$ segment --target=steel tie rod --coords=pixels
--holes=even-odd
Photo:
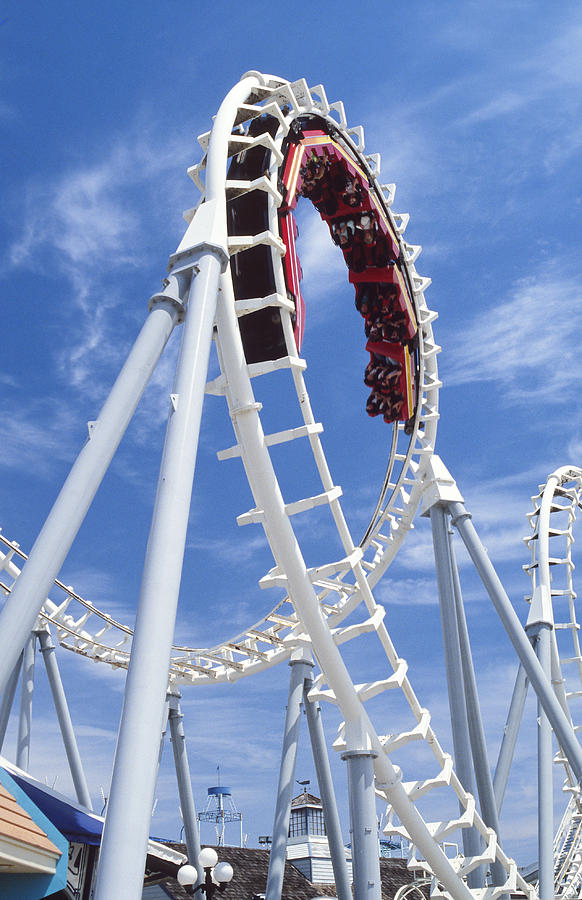
[[[528,678],[538,697],[578,781],[582,782],[582,750],[573,729],[553,691],[516,613],[483,546],[471,521],[471,515],[460,502],[450,502],[448,506],[453,524],[457,529],[466,547],[524,668]]]
[[[90,424],[89,438],[81,450],[38,536],[20,575],[0,614],[0,693],[3,693],[28,637],[35,626],[36,619],[73,542],[153,371],[179,317],[177,304],[162,301],[154,305],[96,421]]]

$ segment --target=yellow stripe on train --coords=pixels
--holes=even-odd
[[[414,408],[413,382],[412,363],[411,356],[408,348],[405,344],[404,349],[404,357],[406,377],[407,402],[408,406],[408,418],[412,415]]]
[[[291,175],[288,186],[287,202],[290,203],[295,195],[296,186],[303,155],[303,150],[298,147],[295,150],[290,170]]]
[[[351,164],[364,181],[364,185],[367,189],[368,196],[374,208],[388,229],[393,240],[398,244],[398,239],[390,221],[381,205],[370,191],[369,181],[364,171],[358,164],[347,150],[327,135],[319,135],[308,138],[304,138],[299,145],[305,149],[310,147],[331,145],[337,150],[339,154]],[[296,185],[300,167],[303,160],[302,154],[296,153],[290,170],[291,174],[288,186],[288,204],[295,193]]]

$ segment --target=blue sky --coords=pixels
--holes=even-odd
[[[201,157],[195,137],[207,129],[225,92],[250,68],[325,85],[329,100],[343,99],[350,125],[364,125],[367,151],[381,153],[383,181],[397,183],[395,210],[412,214],[406,237],[424,248],[416,268],[433,279],[426,301],[440,313],[435,326],[443,387],[437,450],[455,476],[478,528],[523,620],[528,582],[522,571],[530,496],[558,465],[579,462],[582,437],[578,386],[582,372],[578,343],[582,313],[582,274],[580,261],[582,17],[578,3],[563,2],[558,9],[539,2],[377,2],[317,4],[293,12],[288,4],[214,2],[208,9],[180,0],[159,4],[8,1],[1,6],[0,45],[3,200],[0,220],[2,305],[0,523],[6,536],[29,548],[145,317],[147,300],[156,290],[185,227],[180,214],[198,199],[185,169]],[[325,424],[324,446],[355,537],[364,531],[384,466],[388,429],[365,416],[363,334],[339,254],[314,219],[301,212],[300,251],[305,275],[307,383],[315,410]],[[259,529],[237,529],[233,518],[250,507],[250,494],[238,462],[218,463],[214,452],[234,442],[222,399],[206,400],[176,639],[202,646],[227,638],[258,618],[275,602],[255,585],[271,564]],[[60,577],[120,620],[132,623],[151,512],[177,345],[174,335]],[[183,701],[197,806],[201,808],[218,763],[244,815],[250,844],[270,830],[288,672],[285,666],[229,688],[186,690]],[[430,534],[422,519],[376,591],[388,610],[388,626],[423,704],[432,710],[438,735],[449,745],[446,691]],[[92,792],[107,791],[123,689],[123,675],[61,653],[61,662]],[[460,549],[463,582],[492,760],[496,757],[515,668],[512,650]],[[503,820],[506,849],[525,864],[535,856],[531,705]],[[39,677],[32,771],[66,791],[67,779],[43,682]],[[175,838],[181,828],[168,746],[160,775],[153,832]],[[298,525],[307,560],[321,561],[329,534],[329,525],[307,519]],[[315,778],[304,733],[297,778]],[[346,814],[344,764],[333,760],[342,812]],[[355,649],[345,650],[355,674],[363,664]],[[284,487],[293,493],[296,471],[290,464]]]

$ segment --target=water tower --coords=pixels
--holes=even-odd
[[[220,774],[219,772],[218,785],[209,787],[207,791],[207,802],[204,810],[198,814],[199,823],[206,822],[213,823],[215,828],[217,846],[225,846],[226,825],[235,822],[239,823],[240,841],[239,846],[243,847],[243,818],[242,813],[238,811],[232,797],[232,792],[230,787],[220,784]]]

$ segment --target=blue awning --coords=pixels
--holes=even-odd
[[[27,775],[4,759],[0,758],[0,764],[11,776],[32,801],[70,842],[76,842],[99,846],[101,841],[104,819],[100,816],[89,812],[79,805],[50,788],[44,785]]]
[[[6,771],[36,806],[69,842],[100,846],[104,822],[103,817],[89,811],[79,804],[36,780],[0,755],[0,767]],[[161,859],[177,867],[186,862],[186,856],[150,836],[148,844],[148,854]]]

